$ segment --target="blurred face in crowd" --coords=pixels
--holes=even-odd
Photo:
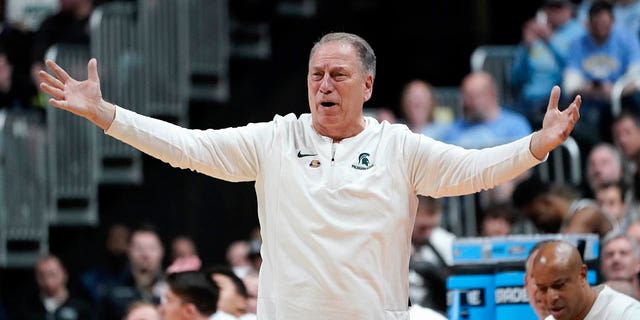
[[[550,232],[557,232],[561,222],[561,220],[556,211],[556,205],[557,199],[549,195],[545,194],[537,197],[521,209],[522,213],[534,223],[536,227],[543,231]]]
[[[383,108],[379,110],[378,111],[375,115],[376,120],[381,123],[384,121],[386,121],[392,124],[396,122],[396,118],[394,112],[387,108]]]
[[[234,282],[228,276],[221,274],[213,274],[212,278],[218,286],[220,291],[218,300],[217,309],[235,316],[245,314],[247,305],[245,297],[240,294]]]
[[[640,270],[640,260],[635,255],[633,251],[633,247],[630,241],[623,237],[622,237],[609,241],[602,250],[601,259],[601,270],[606,280],[622,280],[629,281],[637,277]]]
[[[232,243],[229,247],[227,251],[227,255],[226,256],[227,260],[231,266],[245,266],[249,265],[249,259],[248,259],[250,248],[248,242],[244,241],[237,241]]]
[[[314,128],[321,134],[338,140],[355,135],[364,130],[363,105],[372,95],[373,75],[366,72],[355,48],[351,45],[341,41],[331,41],[320,45],[310,57],[307,81],[309,103]]]
[[[554,30],[558,28],[568,21],[572,16],[572,8],[565,4],[555,4],[551,5],[544,6],[544,12],[546,13],[548,22]]]
[[[190,238],[180,236],[175,238],[172,243],[172,255],[173,259],[196,256],[197,254],[196,248],[194,243]]]
[[[129,246],[129,242],[130,232],[129,228],[124,225],[119,224],[115,224],[109,228],[106,243],[106,247],[109,251],[115,255],[126,254]]]
[[[606,11],[600,11],[600,12],[589,18],[588,28],[592,37],[597,43],[601,43],[605,42],[608,38],[612,28],[614,20],[612,14]]]
[[[405,88],[401,103],[402,110],[410,127],[417,125],[423,125],[432,121],[432,117],[434,106],[434,98],[431,90],[426,83],[416,80],[408,84]]]
[[[614,182],[620,180],[622,175],[622,171],[621,164],[615,152],[608,147],[604,146],[598,146],[593,149],[589,155],[587,167],[587,174],[590,186],[594,190],[605,183]]]
[[[496,112],[497,107],[497,97],[491,76],[483,72],[475,72],[465,77],[462,83],[461,94],[462,92],[463,113],[466,121],[471,122],[483,122],[492,119]]]
[[[429,238],[434,229],[439,226],[441,222],[442,214],[440,211],[436,212],[431,212],[424,208],[419,208],[416,217],[414,227],[412,234],[412,242],[415,246],[419,246],[424,244]]]
[[[58,295],[61,291],[66,291],[67,275],[62,265],[58,259],[54,257],[48,257],[39,261],[35,269],[36,280],[41,292],[44,296],[51,297]]]
[[[161,270],[161,264],[163,256],[163,248],[160,240],[155,233],[147,231],[135,231],[132,236],[129,251],[129,257],[132,267],[137,270],[143,272],[153,272]]]
[[[624,217],[626,209],[626,206],[624,202],[624,196],[621,189],[615,185],[609,185],[611,186],[604,187],[597,190],[595,195],[596,199],[602,210],[610,214],[620,222]]]
[[[640,153],[640,129],[632,118],[628,117],[623,117],[614,123],[613,128],[613,136],[615,144],[618,146],[626,159],[636,159]]]
[[[482,220],[482,232],[483,236],[502,236],[507,235],[511,233],[511,226],[508,221],[502,218],[494,217],[488,217]]]
[[[79,6],[86,5],[86,4],[91,2],[91,0],[59,0],[60,8],[61,11],[69,11],[77,9]]]
[[[0,92],[7,92],[11,89],[12,81],[12,76],[13,68],[8,59],[7,55],[3,53],[0,53]]]

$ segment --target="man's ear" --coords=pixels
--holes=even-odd
[[[196,307],[193,303],[184,303],[183,306],[183,311],[185,315],[185,319],[193,319],[197,318],[200,314],[200,313]]]
[[[368,101],[371,98],[372,94],[373,83],[374,81],[373,75],[369,74],[365,80],[364,87],[365,85],[364,96],[364,102]]]

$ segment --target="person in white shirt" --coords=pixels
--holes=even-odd
[[[163,320],[207,320],[216,312],[217,302],[219,295],[219,290],[216,284],[209,277],[206,273],[199,271],[183,271],[181,272],[169,273],[166,278],[168,288],[164,295],[162,302],[159,308]]]
[[[640,282],[638,278],[640,271],[640,249],[636,239],[621,232],[613,232],[603,239],[601,248],[600,263],[601,272],[604,281],[610,281],[619,280],[628,282],[634,289],[634,296],[640,296]]]
[[[581,99],[578,95],[567,108],[559,111],[560,87],[553,87],[542,130],[511,143],[481,150],[467,150],[411,132],[405,125],[382,123],[363,115],[363,104],[371,98],[375,75],[376,57],[369,44],[359,36],[348,33],[331,33],[322,37],[311,49],[307,79],[310,114],[277,116],[269,122],[218,130],[191,130],[137,114],[107,102],[101,96],[96,59],[88,61],[88,80],[78,82],[52,61],[46,62],[55,77],[45,72],[39,74],[43,82],[40,88],[53,97],[48,101],[54,106],[86,118],[110,135],[176,167],[187,168],[227,181],[255,181],[262,240],[258,309],[260,319],[408,319],[408,266],[411,249],[411,233],[418,202],[416,194],[438,197],[467,194],[490,188],[515,177],[539,163],[569,136],[578,120]]]
[[[587,267],[583,262],[577,249],[570,244],[562,241],[551,241],[541,246],[539,251],[534,260],[532,272],[538,291],[537,295],[551,314],[545,320],[594,320],[598,319],[617,320],[625,320],[640,319],[640,302],[628,296],[615,291],[604,284],[593,288],[587,283]]]
[[[221,266],[215,266],[207,268],[204,272],[216,283],[220,291],[217,305],[217,312],[209,320],[256,320],[256,315],[247,312],[248,302],[248,292],[242,280],[234,273],[233,269]]]

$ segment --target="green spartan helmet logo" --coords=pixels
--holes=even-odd
[[[359,156],[359,164],[363,165],[365,167],[369,167],[370,165],[368,157],[371,155],[368,153],[361,153]]]

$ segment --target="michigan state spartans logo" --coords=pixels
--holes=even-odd
[[[352,164],[352,168],[360,170],[365,170],[369,169],[374,166],[374,165],[369,158],[370,157],[370,153],[362,153],[358,156],[358,159],[357,163]]]

